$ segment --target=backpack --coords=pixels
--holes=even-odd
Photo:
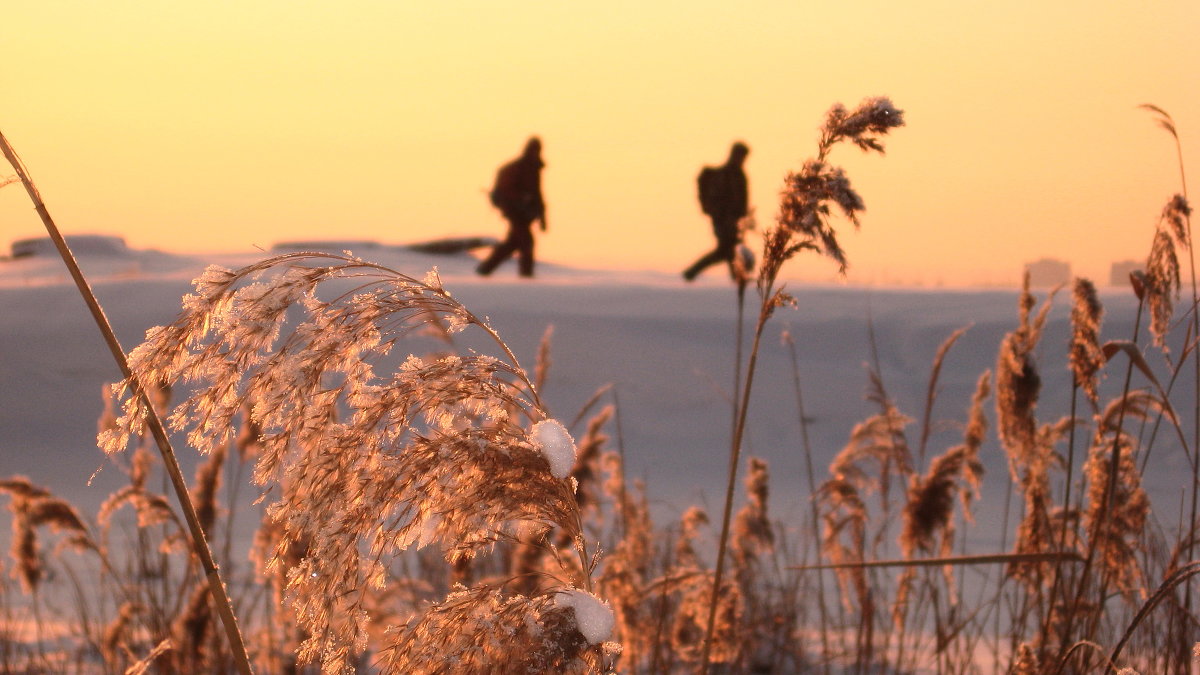
[[[697,178],[698,188],[698,194],[702,212],[708,215],[712,215],[720,209],[723,199],[721,173],[717,167],[704,167]]]
[[[494,185],[489,195],[492,205],[503,210],[513,207],[519,201],[520,196],[517,192],[517,167],[512,164],[503,166],[497,174]]]

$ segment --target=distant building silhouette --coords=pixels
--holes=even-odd
[[[1043,258],[1025,265],[1025,270],[1029,275],[1031,287],[1052,287],[1067,284],[1071,281],[1071,267],[1069,263],[1057,259]]]
[[[1136,271],[1143,270],[1145,266],[1142,262],[1131,260],[1112,262],[1110,269],[1109,285],[1116,287],[1123,287],[1130,285],[1130,274]]]
[[[733,143],[727,162],[719,167],[704,167],[697,178],[701,210],[711,218],[713,231],[717,241],[716,248],[700,258],[683,272],[684,279],[691,281],[709,266],[723,262],[729,264],[731,275],[736,276],[733,268],[735,251],[740,241],[739,222],[748,212],[748,196],[747,179],[742,166],[750,149],[742,142]]]
[[[509,230],[507,235],[478,266],[477,273],[486,276],[516,252],[518,256],[518,269],[521,276],[532,277],[534,268],[534,242],[531,225],[538,220],[542,231],[547,229],[545,206],[541,190],[540,174],[544,164],[541,158],[541,140],[535,136],[527,140],[523,155],[499,168],[490,197],[492,203],[509,223]]]

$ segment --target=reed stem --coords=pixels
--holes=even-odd
[[[130,368],[125,354],[100,304],[82,272],[76,259],[49,213],[35,185],[24,166],[4,135],[0,132],[0,150],[16,171],[59,254],[63,260],[125,379],[131,384],[134,395],[140,398],[148,413],[147,421],[157,445],[184,515],[192,541],[192,547],[204,571],[210,593],[220,615],[239,671],[243,675],[252,675],[252,670],[232,606],[188,491],[188,487],[164,426],[147,393],[146,389]]]
[[[815,482],[815,473],[812,457],[812,451],[803,399],[798,357],[796,351],[794,339],[788,333],[786,340],[793,370],[793,384],[795,392],[805,463],[807,484],[809,489],[809,509],[811,517],[812,536],[819,541],[820,531],[820,516],[816,498],[817,490]],[[818,607],[820,620],[820,633],[824,658],[823,671],[828,675],[829,669],[828,658],[831,652],[828,637],[830,622],[825,598],[824,573],[818,569],[817,578]],[[814,547],[817,552],[817,564],[820,565],[820,547]]]
[[[723,579],[725,564],[725,554],[728,544],[733,498],[736,488],[736,482],[749,402],[763,330],[771,312],[770,300],[774,296],[769,286],[767,292],[762,294],[762,303],[753,338],[743,386],[740,392],[735,392],[735,402],[737,406],[737,417],[731,446],[721,530],[717,553],[717,557],[701,662],[701,675],[707,675],[709,668],[709,661],[716,614],[719,591]]]

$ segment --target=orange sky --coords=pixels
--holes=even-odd
[[[821,117],[830,104],[886,94],[905,112],[908,125],[889,139],[886,158],[841,147],[831,159],[844,165],[867,205],[861,233],[845,232],[852,282],[1015,283],[1022,263],[1045,255],[1071,261],[1076,272],[1104,282],[1112,260],[1145,257],[1160,207],[1180,188],[1174,145],[1137,104],[1151,102],[1169,110],[1180,129],[1188,168],[1200,173],[1200,4],[1192,0],[1125,2],[1060,0],[863,2],[666,0],[606,2],[456,0],[452,2],[223,0],[201,3],[41,0],[5,7],[0,50],[0,127],[22,155],[64,232],[122,234],[131,246],[183,251],[241,251],[287,239],[371,239],[394,243],[454,235],[501,235],[504,225],[484,196],[497,166],[516,155],[531,132],[544,138],[550,232],[538,242],[539,258],[577,265],[680,270],[714,243],[696,202],[694,178],[701,165],[722,162],[733,139],[752,146],[747,168],[760,225],[773,220],[783,176],[812,153]],[[0,191],[0,242],[43,233],[23,191],[13,185]],[[792,276],[828,278],[833,267],[810,257],[789,263]]]

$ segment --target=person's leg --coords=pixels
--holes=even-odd
[[[718,244],[713,253],[718,256],[718,260],[726,262],[730,272],[731,278],[736,278],[734,267],[734,261],[738,240],[736,224],[731,228],[725,228],[718,237]]]
[[[737,241],[736,221],[731,228],[727,222],[714,219],[713,230],[717,240],[717,247],[699,259],[683,273],[684,279],[691,281],[709,266],[723,262],[732,263]]]
[[[511,256],[516,247],[513,242],[513,236],[511,231],[509,235],[504,241],[497,244],[487,258],[482,261],[477,268],[478,273],[485,276],[490,274],[497,267],[509,257]]]
[[[519,275],[523,277],[532,277],[534,268],[534,240],[531,228],[532,223],[528,223],[522,228],[514,227],[513,238],[513,243],[518,255],[518,259]]]
[[[684,271],[683,275],[686,280],[691,281],[705,269],[710,266],[721,262],[728,259],[719,247],[704,255]]]

